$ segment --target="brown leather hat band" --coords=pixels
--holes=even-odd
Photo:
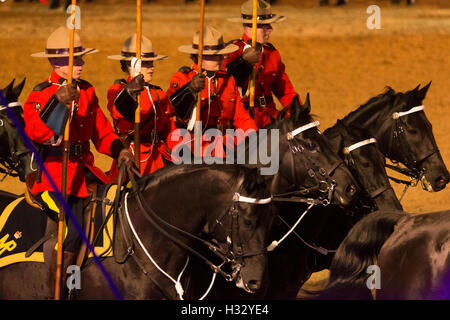
[[[154,52],[144,52],[142,53],[141,54],[141,58],[152,58],[157,56],[158,55]],[[136,53],[134,52],[125,52],[123,51],[121,52],[122,56],[129,57],[136,57]]]
[[[59,49],[45,49],[45,53],[48,54],[69,54],[69,48],[63,48]],[[83,52],[84,50],[85,49],[81,46],[74,48],[74,53]]]
[[[225,48],[226,46],[223,42],[222,44],[210,46],[203,46],[203,50],[220,50]],[[192,48],[194,49],[198,49],[200,47],[196,44],[192,44]]]
[[[272,14],[268,14],[266,15],[258,15],[257,18],[258,21],[264,20],[268,20],[273,18],[276,15]],[[242,18],[246,20],[252,20],[253,16],[251,15],[241,14]]]

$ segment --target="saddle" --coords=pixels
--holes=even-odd
[[[56,212],[45,209],[49,207],[44,200],[31,192],[32,187],[36,177],[36,171],[27,176],[26,181],[26,186],[24,196],[26,203],[34,208],[46,211],[47,218],[44,236],[37,241],[29,248],[25,254],[25,258],[29,257],[41,247],[43,247],[43,251],[44,263],[48,266],[53,251],[57,242],[58,228],[58,218]],[[83,223],[84,234],[91,244],[94,240],[95,226],[98,229],[102,221],[97,221],[106,217],[101,217],[101,202],[106,201],[111,205],[113,198],[110,197],[115,193],[108,192],[108,197],[104,200],[101,193],[106,186],[94,183],[87,185],[89,196],[84,202]],[[76,265],[81,268],[84,262],[88,258],[87,251],[87,246],[84,241],[77,254]]]

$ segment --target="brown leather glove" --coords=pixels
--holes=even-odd
[[[137,76],[131,79],[131,80],[125,87],[125,88],[129,94],[131,96],[136,99],[137,94],[142,91],[144,90],[145,83],[143,74],[141,74]]]
[[[135,164],[135,158],[134,156],[129,149],[125,148],[123,148],[120,152],[118,158],[117,163],[118,161],[118,166],[120,167],[122,163],[125,163],[127,169],[131,169]]]
[[[255,47],[250,47],[244,50],[243,55],[242,53],[242,58],[252,65],[256,64],[259,60],[261,47],[261,45],[262,44],[256,43]]]
[[[196,74],[192,79],[189,84],[189,87],[194,94],[199,92],[205,88],[205,76],[200,74]]]
[[[77,90],[76,83],[70,83],[72,84],[65,85],[60,87],[55,93],[56,98],[61,102],[67,105],[71,103],[74,100],[78,100],[78,99],[80,95],[79,91]]]

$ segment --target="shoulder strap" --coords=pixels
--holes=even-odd
[[[184,66],[182,67],[177,71],[183,73],[187,73],[191,71],[192,69],[190,67]]]
[[[116,79],[114,82],[114,84],[127,84],[127,83],[126,79],[122,79],[124,78],[120,79]]]
[[[48,81],[45,81],[37,85],[33,88],[33,91],[41,91],[48,87],[52,85],[52,82]]]
[[[148,84],[148,87],[151,89],[158,90],[162,90],[162,88],[158,86],[150,84]]]

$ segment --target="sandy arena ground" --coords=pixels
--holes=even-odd
[[[274,12],[289,17],[285,22],[273,25],[272,43],[279,49],[291,80],[303,99],[310,92],[313,113],[317,114],[323,130],[389,86],[398,91],[405,91],[433,81],[425,101],[426,113],[433,126],[435,136],[445,162],[450,164],[450,133],[448,129],[450,118],[450,57],[450,0],[417,0],[417,6],[393,5],[388,0],[354,0],[346,7],[319,7],[316,0],[279,0],[273,7]],[[50,73],[50,66],[45,59],[31,58],[30,54],[44,50],[47,38],[54,29],[65,24],[68,16],[62,9],[50,10],[41,2],[29,2],[14,3],[10,0],[0,4],[1,55],[0,70],[0,87],[6,86],[14,76],[17,81],[27,77],[26,85],[19,100],[23,103],[33,87],[47,78]],[[135,18],[135,1],[126,0],[94,0],[92,4],[81,1],[81,31],[83,46],[101,49],[99,53],[87,56],[83,77],[94,85],[102,107],[106,113],[106,92],[113,81],[124,76],[117,61],[107,60],[106,56],[119,53],[124,40],[136,31]],[[185,5],[183,0],[159,0],[143,6],[143,33],[153,41],[155,50],[159,53],[169,55],[169,59],[156,64],[154,83],[166,90],[172,75],[183,65],[191,65],[188,55],[177,51],[178,46],[191,43],[193,32],[199,28],[199,3]],[[226,41],[241,37],[242,26],[226,19],[239,14],[241,1],[224,1],[212,0],[206,8],[205,23],[213,25],[223,33]],[[407,192],[402,202],[405,210],[418,213],[449,209],[450,186],[438,193],[428,193],[418,187]],[[381,9],[381,30],[369,30],[366,25],[368,5],[376,3]],[[0,189],[22,194],[24,187],[17,179],[6,178],[0,185]],[[320,286],[326,276],[326,271],[314,275],[308,283],[312,286]],[[107,157],[97,154],[97,165],[105,170],[109,169],[110,161]],[[394,185],[397,195],[401,194],[404,186]]]

